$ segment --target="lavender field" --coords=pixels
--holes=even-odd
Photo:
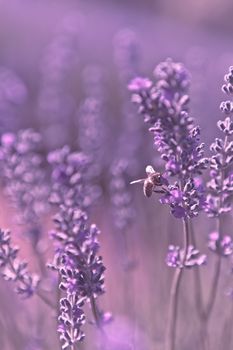
[[[194,1],[144,0],[108,1],[52,0],[2,0],[0,4],[0,318],[0,350],[233,350],[233,235],[232,231],[233,171],[233,61],[232,32],[233,3],[229,0],[198,0]]]

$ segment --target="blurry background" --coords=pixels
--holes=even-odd
[[[99,226],[102,232],[101,241],[104,260],[107,267],[106,280],[106,293],[102,299],[102,305],[114,314],[115,320],[109,327],[109,332],[115,340],[117,349],[160,350],[163,344],[169,291],[172,273],[164,263],[168,244],[179,244],[181,236],[179,222],[169,216],[167,208],[161,207],[154,198],[148,200],[144,198],[141,187],[128,185],[132,179],[143,177],[145,166],[151,163],[158,167],[152,144],[152,139],[142,121],[133,110],[137,126],[130,131],[131,140],[140,139],[139,145],[129,155],[128,161],[133,166],[127,177],[126,188],[132,198],[131,203],[135,216],[127,227],[128,254],[134,265],[127,278],[124,266],[125,252],[121,241],[122,231],[114,221],[114,200],[112,201],[111,183],[113,176],[118,177],[120,173],[114,169],[114,162],[123,156],[125,149],[125,109],[129,108],[130,97],[126,88],[127,82],[136,74],[151,77],[155,65],[168,57],[185,64],[192,76],[191,95],[191,113],[201,127],[204,140],[208,145],[217,134],[216,123],[220,116],[219,107],[222,97],[221,86],[229,65],[233,64],[232,30],[233,2],[229,0],[158,0],[78,1],[40,0],[0,0],[0,132],[14,131],[31,126],[42,133],[44,153],[68,143],[74,149],[79,149],[88,137],[81,141],[84,130],[88,128],[82,120],[84,102],[87,96],[93,96],[100,102],[101,128],[104,133],[101,152],[104,163],[101,175],[102,198],[92,212],[92,218]],[[56,341],[55,322],[49,310],[37,300],[22,302],[11,290],[8,284],[0,282],[0,342],[2,349],[34,350],[55,348]],[[224,295],[231,282],[230,267],[226,263],[223,272],[217,305],[211,326],[214,330],[211,349],[233,349],[229,336],[232,330],[227,329],[225,322],[232,317],[232,301]],[[197,349],[198,322],[192,300],[193,281],[192,273],[183,280],[182,302],[180,306],[179,327],[179,350]],[[198,244],[202,251],[207,253],[206,238],[215,223],[202,216],[195,222]],[[14,225],[10,205],[4,196],[1,207],[1,225],[19,231]],[[134,72],[124,73],[124,61],[121,57],[121,46],[127,48],[132,39],[133,44],[130,59],[136,68]],[[24,248],[20,255],[29,259],[31,268],[37,268],[28,245],[19,234],[14,239]],[[206,293],[213,269],[210,255],[208,266],[202,269]],[[87,339],[80,349],[91,349],[92,339],[87,330]],[[45,241],[48,228],[53,224],[48,217],[45,227]],[[130,288],[125,280],[130,278]],[[130,124],[135,124],[132,118]]]

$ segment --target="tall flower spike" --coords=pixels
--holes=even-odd
[[[154,136],[154,145],[160,154],[162,159],[166,162],[164,176],[165,178],[176,177],[178,181],[171,186],[167,186],[164,196],[161,198],[161,202],[170,205],[172,214],[178,218],[196,216],[203,207],[205,200],[203,186],[194,178],[202,173],[208,167],[208,159],[203,157],[204,148],[204,144],[200,142],[200,131],[199,127],[195,127],[193,120],[187,113],[189,98],[187,94],[189,85],[189,74],[181,64],[172,62],[170,59],[156,66],[154,74],[157,79],[155,83],[149,82],[144,78],[140,83],[139,78],[134,79],[129,85],[129,89],[133,92],[132,100],[139,105],[139,113],[144,116],[144,121],[153,125],[150,129]],[[188,193],[192,190],[192,196]]]
[[[49,208],[48,204],[49,188],[46,182],[46,173],[44,169],[43,159],[41,153],[41,138],[39,134],[30,129],[26,129],[18,132],[17,134],[7,133],[2,135],[0,150],[0,165],[6,192],[17,211],[17,218],[19,222],[25,225],[29,231],[31,237],[35,244],[37,243],[40,237],[40,221],[41,217],[48,212]]]
[[[78,142],[80,149],[92,159],[92,161],[88,168],[88,176],[92,182],[94,180],[103,172],[103,167],[106,160],[106,147],[105,149],[106,141],[106,120],[104,120],[106,115],[105,107],[104,86],[104,77],[101,68],[97,66],[87,66],[83,72],[83,77],[85,97],[81,104],[77,114],[78,138]]]
[[[220,105],[220,109],[225,115],[225,119],[218,121],[217,125],[223,136],[223,138],[216,138],[212,144],[210,149],[213,154],[210,160],[210,169],[211,167],[210,175],[211,179],[207,184],[208,192],[206,210],[208,216],[219,218],[221,214],[229,212],[232,208],[233,182],[233,175],[232,171],[233,159],[233,139],[232,141],[233,127],[232,116],[233,110],[232,108],[233,102],[228,100],[221,103]],[[225,77],[225,83],[222,88],[223,92],[229,96],[233,96],[233,67],[230,67],[229,72]]]
[[[4,230],[0,229],[0,273],[5,280],[14,282],[16,285],[15,291],[24,298],[28,298],[32,296],[36,292],[39,281],[38,275],[31,275],[28,271],[26,262],[21,262],[18,258],[18,248],[12,246],[11,241],[10,233],[8,230]]]
[[[166,118],[179,115],[181,111],[188,111],[188,106],[189,98],[187,94],[190,83],[189,74],[182,64],[178,63],[174,63],[171,59],[167,59],[166,61],[159,64],[154,71],[154,75],[156,79],[157,83],[155,84],[147,78],[142,78],[138,77],[132,80],[128,87],[132,94],[132,101],[138,105],[138,112],[144,116],[144,120],[145,122],[153,125],[159,119],[163,119],[163,115]],[[191,118],[188,122],[192,123]]]
[[[133,221],[134,215],[133,200],[131,192],[129,189],[129,179],[137,174],[139,165],[136,155],[142,143],[142,129],[140,121],[136,121],[134,116],[135,112],[133,107],[129,100],[126,87],[130,79],[134,78],[138,73],[140,64],[140,47],[135,33],[129,29],[125,29],[116,34],[114,41],[114,50],[115,62],[119,73],[120,81],[121,114],[123,118],[122,123],[122,130],[118,141],[117,150],[115,157],[110,169],[110,191],[112,206],[113,217],[116,228],[122,232],[124,236],[124,242],[126,239],[127,230],[128,230]],[[124,256],[129,253],[124,252]]]
[[[41,133],[47,149],[49,150],[60,147],[70,140],[70,132],[72,127],[71,116],[74,114],[76,106],[76,99],[72,94],[69,87],[69,82],[73,75],[77,67],[77,58],[79,54],[79,38],[82,20],[82,16],[73,10],[72,13],[66,13],[55,30],[55,34],[45,50],[42,60],[40,70],[40,89],[37,104],[37,118]]]
[[[104,274],[105,268],[102,261],[102,257],[98,255],[99,245],[98,239],[99,231],[95,224],[90,226],[87,223],[87,216],[84,212],[77,208],[66,207],[62,206],[54,219],[56,230],[51,232],[52,237],[57,243],[57,250],[52,267],[59,272],[61,279],[59,288],[67,295],[60,300],[60,315],[58,319],[59,323],[58,330],[64,349],[84,339],[84,334],[82,327],[85,322],[85,316],[83,307],[86,302],[90,303],[95,318],[94,322],[100,327],[105,323],[105,314],[99,311],[95,303],[95,299],[104,293]]]
[[[85,175],[89,160],[82,153],[70,152],[69,147],[64,147],[63,149],[50,153],[48,158],[53,167],[52,175],[53,185],[53,192],[51,198],[52,202],[59,205],[57,213],[54,218],[55,228],[50,234],[55,242],[56,250],[53,263],[49,266],[58,271],[61,281],[59,287],[66,296],[60,300],[60,308],[59,325],[58,330],[64,349],[68,348],[72,349],[74,344],[83,340],[84,334],[82,327],[85,322],[85,315],[83,309],[84,303],[89,302],[91,306],[94,317],[94,323],[100,328],[105,321],[105,314],[98,310],[95,299],[100,295],[104,293],[104,274],[105,268],[103,264],[101,256],[98,255],[99,245],[98,239],[99,231],[96,225],[88,225],[87,221],[88,217],[85,211],[92,201],[85,201],[89,196],[90,185],[85,183]]]
[[[193,119],[187,114],[189,98],[187,94],[189,85],[189,75],[181,63],[173,63],[170,59],[159,64],[155,69],[154,74],[156,79],[155,83],[147,79],[136,78],[129,85],[129,90],[132,91],[132,100],[139,106],[138,110],[143,116],[145,122],[151,125],[150,131],[154,134],[154,144],[162,159],[166,162],[164,174],[160,177],[167,180],[161,188],[163,195],[159,202],[169,205],[173,216],[183,221],[184,235],[183,248],[175,246],[170,246],[167,261],[168,266],[176,267],[170,295],[169,314],[165,348],[167,350],[175,350],[175,339],[177,312],[177,304],[180,281],[183,269],[201,265],[205,262],[206,256],[199,256],[199,251],[189,244],[189,219],[198,215],[201,210],[203,210],[205,202],[205,195],[203,187],[196,176],[202,174],[203,170],[207,168],[208,164],[208,160],[203,157],[203,152],[204,144],[200,142],[200,129],[194,125]],[[154,187],[153,181],[149,182],[150,194]],[[175,177],[175,182],[169,186],[169,181]]]
[[[204,311],[205,315],[205,321],[204,325],[207,329],[207,324],[213,311],[216,299],[221,273],[222,257],[226,257],[232,254],[232,238],[227,235],[223,235],[223,215],[229,212],[232,207],[231,203],[232,199],[233,189],[232,166],[233,162],[233,147],[232,136],[233,132],[232,111],[232,101],[227,100],[220,104],[220,109],[225,115],[225,119],[218,121],[217,125],[223,135],[222,139],[217,137],[210,147],[210,149],[213,155],[210,159],[210,180],[207,184],[207,198],[205,208],[205,210],[208,216],[216,219],[216,231],[209,234],[208,241],[208,247],[212,252],[216,253],[216,262],[213,280],[206,308]],[[229,72],[225,77],[225,83],[222,88],[223,92],[230,96],[233,94],[233,68],[230,67]],[[203,336],[207,337],[208,333]]]

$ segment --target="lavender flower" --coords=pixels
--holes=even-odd
[[[153,72],[158,83],[154,84],[150,79],[137,77],[128,85],[129,89],[132,93],[132,101],[138,105],[138,112],[144,116],[144,120],[145,122],[153,125],[159,119],[163,119],[163,115],[168,121],[176,116],[178,118],[181,111],[188,111],[188,106],[189,98],[187,94],[190,83],[190,78],[188,73],[181,63],[174,63],[171,59],[167,59],[166,61],[159,64]],[[192,122],[189,118],[188,122]]]
[[[48,160],[52,167],[52,189],[50,199],[51,203],[59,205],[62,204],[70,207],[87,208],[95,199],[99,195],[99,191],[87,181],[86,183],[84,175],[86,172],[90,163],[90,158],[86,155],[80,152],[72,152],[67,145],[62,148],[49,153]]]
[[[60,307],[61,313],[58,319],[59,326],[58,327],[58,333],[60,334],[60,338],[63,344],[61,349],[66,349],[80,341],[84,340],[84,333],[81,329],[81,327],[85,322],[85,316],[83,311],[81,307],[83,306],[83,300],[76,299],[76,295],[69,295],[65,298],[62,298],[60,302]]]
[[[103,145],[105,142],[106,133],[105,126],[106,123],[104,119],[105,114],[104,101],[105,103],[104,90],[104,78],[103,73],[100,67],[96,66],[87,66],[83,72],[83,77],[85,97],[81,104],[77,114],[78,137],[79,145],[82,151],[90,155],[94,158],[97,156],[103,161]],[[97,159],[92,159],[96,162],[97,162]]]
[[[189,268],[197,266],[200,266],[206,263],[206,259],[207,259],[206,255],[202,254],[200,254],[199,250],[195,249],[191,244],[188,248],[187,252],[185,254],[185,251],[178,246],[176,246],[170,245],[168,248],[168,252],[166,260],[167,265],[170,267],[175,267],[182,268],[184,267]]]
[[[110,191],[111,189],[111,201],[113,205],[114,211],[113,209],[114,220],[115,226],[120,230],[125,231],[132,223],[135,213],[133,208],[133,204],[132,197],[129,192],[128,188],[129,180],[129,175],[127,174],[129,166],[128,161],[122,159],[117,161],[112,165],[111,172]]]
[[[120,112],[123,118],[123,124],[121,134],[118,141],[116,154],[110,169],[110,191],[113,213],[114,223],[117,229],[125,236],[133,221],[134,216],[133,199],[129,186],[130,178],[136,175],[140,165],[136,156],[142,144],[142,127],[140,122],[135,119],[135,112],[133,107],[129,100],[126,87],[130,80],[138,74],[140,67],[140,47],[135,33],[128,29],[124,29],[117,34],[114,41],[114,52],[115,60],[120,78],[120,95],[122,103]],[[123,239],[126,250],[126,235]],[[124,255],[129,254],[125,250]]]
[[[85,211],[90,203],[85,199],[89,197],[90,184],[85,184],[85,173],[89,163],[88,158],[84,154],[70,151],[68,147],[64,147],[63,149],[55,151],[49,154],[48,160],[53,166],[52,176],[53,184],[53,189],[51,199],[52,202],[59,205],[58,211],[54,218],[55,228],[50,234],[53,239],[56,243],[56,249],[53,263],[49,266],[58,271],[61,281],[59,287],[66,296],[60,300],[60,309],[59,324],[58,331],[65,350],[69,346],[72,348],[75,343],[83,340],[84,334],[82,327],[85,321],[85,315],[83,309],[85,301],[90,303],[97,327],[101,327],[105,319],[104,313],[100,312],[97,307],[95,299],[100,295],[104,293],[104,274],[105,268],[102,261],[102,257],[98,255],[99,247],[98,237],[99,231],[95,224],[88,226],[88,217]]]
[[[52,237],[58,242],[58,247],[53,267],[58,271],[61,277],[61,282],[59,288],[66,293],[66,297],[60,300],[60,307],[59,326],[58,330],[64,349],[69,346],[84,339],[84,334],[80,327],[84,324],[85,318],[83,308],[85,301],[91,303],[92,308],[95,307],[95,321],[99,327],[104,323],[105,316],[96,308],[95,300],[98,296],[104,293],[104,275],[105,268],[103,264],[102,259],[98,254],[99,246],[98,239],[99,231],[96,225],[87,226],[87,215],[81,210],[63,206],[54,219],[56,230],[51,232]]]
[[[200,142],[200,129],[194,125],[193,119],[189,117],[188,110],[188,106],[189,98],[187,94],[189,85],[189,75],[183,66],[179,63],[175,63],[170,60],[168,60],[159,64],[156,68],[154,74],[157,80],[154,84],[144,79],[136,81],[135,80],[129,85],[129,89],[133,92],[132,99],[139,107],[138,112],[143,115],[144,121],[152,126],[149,130],[153,133],[154,139],[154,144],[161,157],[166,163],[164,172],[160,177],[166,179],[166,184],[158,183],[158,184],[163,195],[159,202],[169,205],[173,216],[183,221],[184,233],[184,247],[181,249],[180,247],[170,246],[167,258],[167,264],[176,268],[170,296],[169,311],[169,316],[165,349],[169,350],[173,350],[175,345],[175,336],[177,312],[177,303],[179,288],[179,282],[182,275],[182,271],[181,267],[201,266],[205,261],[206,257],[202,255],[199,256],[199,251],[189,244],[189,219],[198,215],[200,211],[204,209],[205,201],[205,193],[203,187],[196,177],[202,174],[208,165],[208,159],[203,157],[204,144]],[[149,181],[150,189],[149,195],[154,184],[153,181]],[[169,184],[170,180],[175,177],[177,179],[173,184]]]
[[[173,185],[169,185],[167,188],[163,188],[165,194],[161,197],[160,202],[163,204],[168,204],[171,209],[171,213],[177,218],[181,218],[186,217],[191,218],[196,216],[204,209],[206,202],[206,197],[204,187],[198,183],[197,179],[190,178],[186,183],[182,192],[179,185],[177,182]]]
[[[209,217],[220,217],[221,214],[229,212],[231,209],[231,202],[233,191],[233,178],[232,174],[233,154],[233,142],[230,137],[233,133],[233,123],[231,119],[232,109],[232,101],[223,101],[220,106],[221,111],[227,116],[223,121],[219,120],[217,125],[225,138],[216,138],[214,143],[211,145],[210,149],[213,153],[210,162],[210,169],[211,167],[210,175],[211,179],[207,184],[208,192],[206,210]],[[229,73],[225,77],[226,84],[223,85],[222,90],[228,95],[233,95],[232,75],[233,70],[230,66]]]
[[[218,232],[214,231],[209,234],[208,241],[208,247],[211,251],[216,252],[216,253],[221,255],[222,256],[228,256],[232,254],[233,252],[233,242],[231,237],[227,235],[225,235],[221,237],[220,236]]]
[[[100,67],[96,66],[87,66],[83,72],[83,77],[85,97],[82,102],[77,112],[78,144],[80,148],[90,159],[89,165],[86,172],[85,179],[92,184],[96,184],[96,194],[99,190],[99,197],[102,191],[100,185],[100,178],[104,172],[107,159],[106,154],[106,150],[107,124],[105,118],[106,117],[105,104],[104,77],[103,73]]]
[[[15,291],[24,298],[28,298],[32,296],[36,291],[38,286],[39,280],[38,275],[31,275],[28,271],[26,262],[21,262],[18,258],[18,254],[19,248],[11,246],[11,239],[9,230],[4,230],[0,229],[0,272],[2,276],[5,280],[14,282],[16,285]]]
[[[232,169],[233,161],[233,143],[232,139],[233,129],[232,114],[233,110],[231,101],[225,101],[220,104],[220,109],[225,115],[225,119],[218,121],[217,125],[223,136],[222,138],[216,138],[210,147],[210,149],[213,154],[210,160],[210,180],[207,184],[207,189],[208,193],[207,198],[207,202],[205,208],[207,215],[216,219],[216,231],[211,233],[208,240],[208,247],[217,254],[217,258],[215,276],[213,283],[212,294],[211,303],[208,309],[208,318],[212,311],[216,296],[216,292],[220,275],[221,267],[221,258],[232,254],[232,241],[231,237],[223,235],[223,229],[222,224],[223,216],[231,211],[232,207],[233,183]],[[223,92],[230,96],[233,95],[232,75],[233,71],[232,67],[230,67],[229,72],[225,77],[225,83],[222,88]]]
[[[23,108],[27,99],[28,92],[26,87],[24,83],[19,76],[17,76],[15,72],[6,67],[0,66],[0,113],[1,117],[0,126],[1,134],[7,132],[11,131],[15,131],[19,126],[19,122]]]
[[[182,65],[169,60],[160,64],[155,70],[155,75],[158,81],[148,90],[143,88],[137,92],[139,108],[139,112],[144,115],[144,120],[153,125],[150,129],[154,136],[154,144],[163,159],[166,163],[164,177],[171,177],[176,176],[179,180],[173,185],[169,186],[164,190],[165,194],[160,201],[170,205],[172,214],[177,218],[197,216],[199,211],[203,209],[204,201],[204,192],[201,187],[195,185],[195,176],[199,175],[208,167],[208,159],[203,157],[203,152],[204,144],[200,142],[200,131],[199,127],[195,127],[193,121],[186,111],[188,107],[188,99],[187,92],[189,85],[189,75]],[[146,108],[145,101],[150,107]],[[135,95],[133,95],[133,101],[135,101]]]
[[[128,85],[129,92],[130,91],[134,93],[141,93],[144,91],[149,90],[152,86],[153,85],[152,81],[147,78],[139,77],[135,77]],[[133,98],[133,102],[136,102],[136,94]],[[134,99],[135,97],[135,101]],[[139,103],[139,100],[138,101]]]
[[[37,117],[41,127],[40,131],[42,135],[47,148],[50,150],[61,146],[67,142],[70,138],[69,134],[72,127],[71,120],[76,108],[76,100],[72,94],[69,87],[69,80],[77,66],[77,62],[80,30],[82,18],[79,13],[72,11],[72,13],[66,14],[59,23],[56,29],[56,33],[46,49],[41,64],[41,73],[40,88],[37,105]]]
[[[27,226],[31,237],[35,245],[36,245],[41,234],[40,225],[40,220],[41,216],[48,212],[49,207],[48,204],[49,189],[46,183],[46,173],[43,169],[43,159],[41,153],[41,138],[39,134],[30,129],[20,131],[16,134],[8,133],[2,135],[0,150],[0,164],[6,192],[17,211],[17,218],[18,222]]]

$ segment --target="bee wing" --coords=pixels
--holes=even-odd
[[[141,183],[145,181],[145,179],[140,179],[132,181],[131,180],[130,184]]]
[[[154,168],[150,165],[149,164],[146,168],[146,172],[148,176],[154,173],[155,172]]]

